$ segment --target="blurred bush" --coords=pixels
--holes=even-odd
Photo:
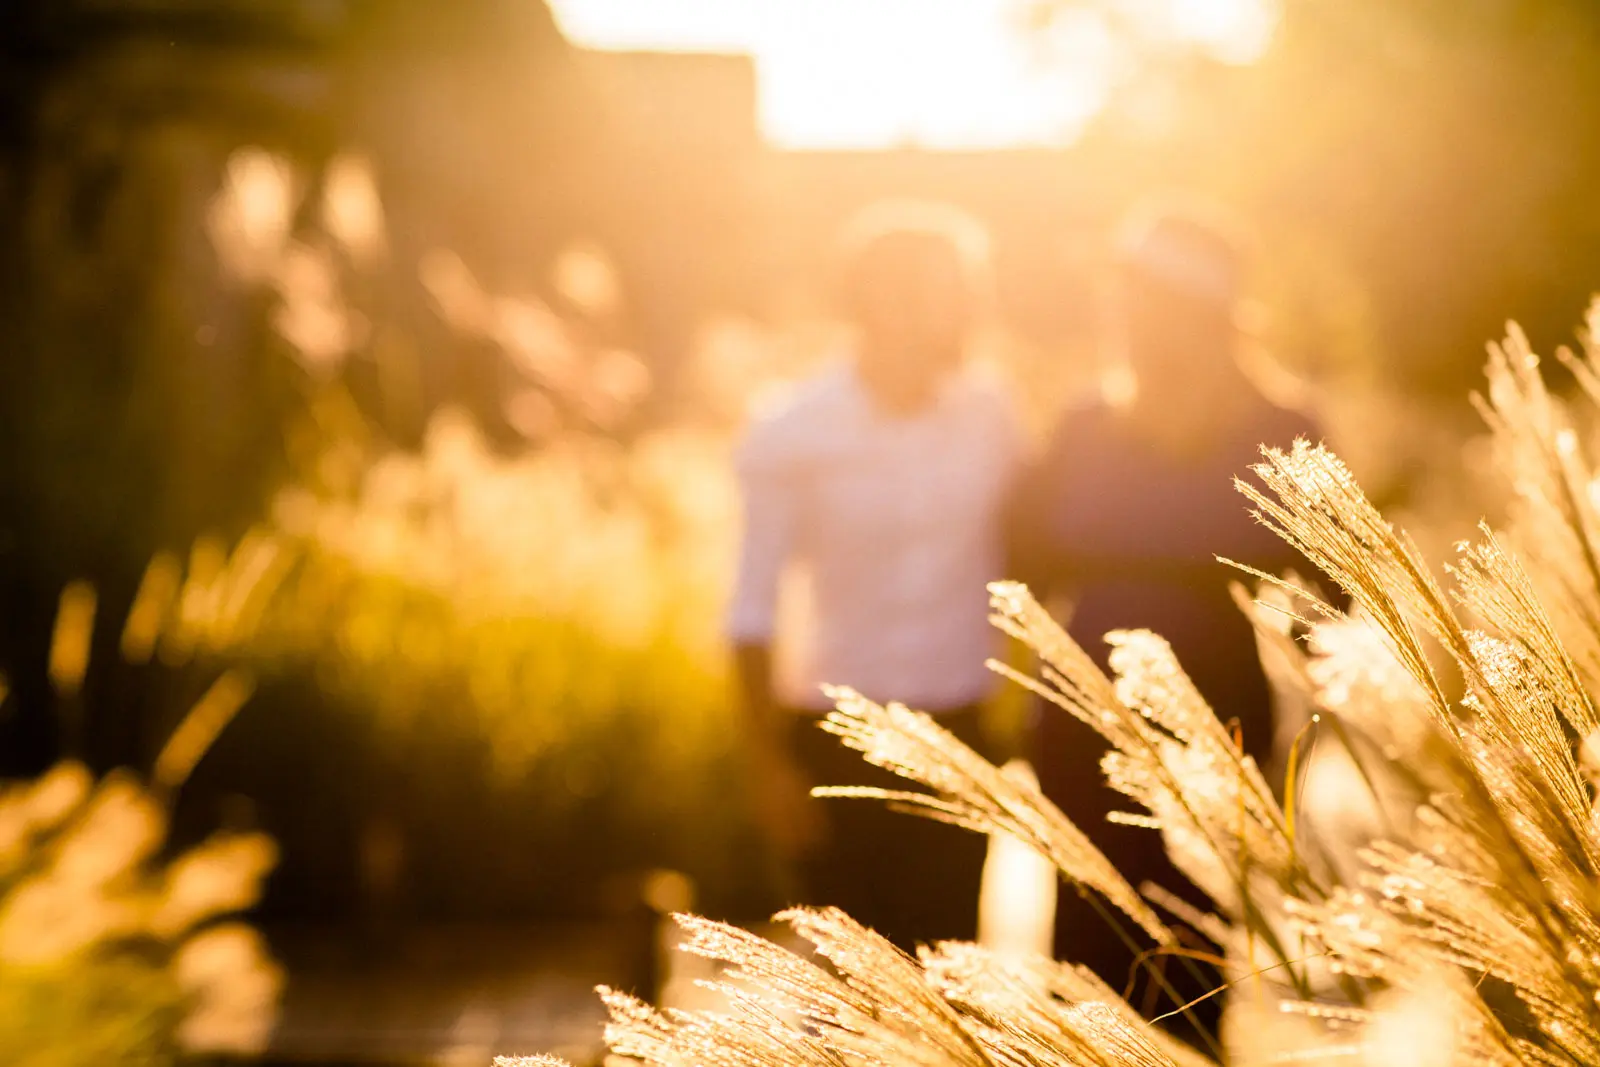
[[[364,436],[362,419],[332,391],[314,406],[318,421],[302,476],[276,498],[269,518],[231,546],[203,539],[184,561],[161,555],[150,565],[130,617],[131,641],[172,662],[196,656],[247,666],[271,693],[277,683],[314,686],[317,719],[316,737],[356,736],[360,763],[340,773],[361,782],[353,816],[385,823],[409,839],[407,863],[425,880],[454,867],[456,884],[435,893],[455,902],[479,880],[460,877],[461,865],[488,864],[506,884],[485,891],[529,905],[553,889],[559,866],[592,889],[619,864],[670,865],[695,873],[713,900],[764,878],[761,861],[735,843],[750,834],[732,771],[734,722],[718,621],[734,547],[736,501],[721,435],[707,431],[661,428],[626,442],[571,432],[519,456],[500,456],[466,415],[447,409],[432,420],[417,453]],[[561,854],[508,871],[506,848]],[[613,844],[589,871],[578,852],[602,838]]]
[[[387,728],[402,730],[423,718],[446,716],[458,730],[483,731],[493,742],[497,768],[509,774],[561,756],[564,749],[626,730],[632,744],[659,744],[665,771],[724,736],[728,704],[717,623],[732,544],[734,499],[720,443],[686,432],[657,432],[627,445],[577,435],[509,460],[493,455],[469,420],[448,411],[432,421],[421,454],[387,451],[365,469],[337,472],[338,458],[328,457],[321,487],[299,486],[280,495],[273,510],[274,533],[249,537],[233,552],[226,580],[247,581],[260,570],[261,537],[278,537],[296,559],[246,632],[230,634],[238,654],[267,663],[313,662],[323,683],[372,706]]]
[[[282,979],[255,930],[228,917],[254,904],[277,852],[270,839],[255,833],[219,834],[164,864],[157,858],[167,838],[168,812],[158,795],[128,775],[114,774],[96,784],[85,767],[68,761],[38,779],[0,788],[0,1047],[6,1062],[34,1067],[154,1067],[172,1063],[183,1054],[260,1052],[275,1020]]]

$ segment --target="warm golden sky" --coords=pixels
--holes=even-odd
[[[911,143],[933,148],[972,148],[1068,142],[1098,109],[1109,84],[1126,59],[1092,18],[1067,21],[1047,41],[1025,39],[1016,29],[1023,0],[551,0],[564,31],[578,43],[597,48],[688,51],[738,51],[754,55],[758,70],[762,129],[776,145],[801,148],[874,148]],[[1253,59],[1271,33],[1273,0],[1110,0],[1162,35],[1195,41],[1229,59]]]

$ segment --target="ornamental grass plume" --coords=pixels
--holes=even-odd
[[[262,832],[220,832],[174,856],[167,846],[172,799],[198,761],[252,691],[249,677],[236,670],[224,672],[172,733],[146,781],[125,770],[97,780],[82,763],[66,759],[35,780],[0,784],[0,1062],[78,1067],[165,1067],[197,1056],[257,1054],[266,1048],[285,978],[259,934],[239,917],[259,900],[265,878],[277,861],[277,844]],[[93,597],[85,584],[68,586],[51,663],[69,665],[51,673],[56,688],[75,691],[88,665],[85,632],[92,623]],[[132,620],[133,650],[142,651],[140,620]]]
[[[82,765],[66,761],[34,782],[10,785],[0,792],[0,1045],[10,1062],[62,1064],[66,1067],[106,1063],[164,1065],[195,1054],[251,1054],[263,1050],[274,1024],[283,977],[256,931],[236,917],[258,900],[264,878],[277,860],[272,839],[258,833],[220,833],[166,863],[161,858],[169,816],[159,797],[130,775],[114,774],[96,783]]]
[[[1069,963],[995,955],[968,944],[925,945],[914,960],[835,910],[798,909],[779,916],[816,948],[817,964],[735,928],[685,916],[688,951],[724,962],[724,1011],[662,1011],[606,990],[613,1053],[654,1067],[911,1064],[1016,1067],[1311,1063],[1379,1065],[1600,1065],[1600,714],[1600,491],[1590,433],[1600,409],[1599,303],[1581,352],[1559,355],[1581,390],[1573,401],[1552,394],[1520,332],[1491,348],[1483,410],[1513,503],[1505,529],[1481,528],[1439,572],[1426,565],[1410,536],[1385,522],[1335,454],[1309,441],[1265,451],[1252,480],[1237,483],[1259,519],[1302,552],[1344,596],[1345,608],[1280,575],[1256,574],[1258,589],[1241,593],[1275,682],[1314,711],[1305,740],[1344,768],[1335,791],[1310,787],[1297,741],[1280,791],[1244,753],[1156,634],[1115,632],[1108,676],[1018,584],[993,586],[994,621],[1038,654],[1038,678],[996,668],[1099,732],[1111,745],[1102,769],[1132,807],[1125,820],[1157,830],[1177,867],[1212,899],[1210,914],[1187,906],[1162,887],[1128,885],[1079,829],[1025,779],[992,768],[922,714],[841,691],[825,727],[869,761],[908,780],[905,790],[823,789],[824,796],[869,797],[980,832],[1013,834],[1053,860],[1067,884],[1101,899],[1161,953],[1216,968],[1215,988],[1228,1002],[1216,1048],[1193,1050],[1138,1014],[1105,983]],[[1184,926],[1216,944],[1214,954],[1178,948]]]

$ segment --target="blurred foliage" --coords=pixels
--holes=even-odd
[[[708,899],[756,913],[771,907],[768,861],[745,814],[720,619],[736,529],[735,498],[722,433],[661,429],[622,444],[599,434],[569,433],[516,456],[498,455],[462,411],[445,410],[433,420],[418,452],[396,448],[377,435],[341,390],[331,389],[311,406],[315,420],[291,435],[301,474],[277,497],[268,518],[232,544],[203,537],[186,557],[160,553],[143,575],[124,636],[123,654],[236,666],[261,679],[262,690],[234,738],[258,737],[244,747],[224,743],[195,793],[247,791],[258,799],[288,858],[269,906],[322,912],[341,896],[311,868],[354,846],[343,834],[399,834],[403,874],[383,892],[401,896],[359,905],[442,914],[594,913],[622,906],[604,887],[652,864],[687,871]],[[302,812],[308,787],[334,812]]]
[[[409,792],[438,790],[465,834],[497,839],[481,820],[505,818],[478,806],[515,806],[520,823],[501,829],[530,847],[574,819],[604,837],[641,833],[654,858],[728,884],[734,838],[747,832],[737,790],[728,787],[734,723],[719,624],[735,532],[735,498],[722,437],[688,430],[652,432],[624,445],[596,435],[571,434],[513,458],[497,455],[462,412],[446,411],[434,419],[419,453],[395,449],[376,436],[343,394],[334,389],[313,406],[318,421],[295,438],[305,450],[304,476],[278,496],[270,518],[230,547],[203,539],[185,561],[163,554],[148,569],[129,621],[136,646],[152,645],[169,662],[196,656],[244,665],[270,688],[274,679],[314,679],[324,715],[343,716],[359,726],[373,765],[346,771],[369,780],[371,814],[396,817],[414,805],[392,794],[399,777]]]
[[[19,687],[0,729],[28,740],[27,767],[71,743],[30,624],[72,579],[91,578],[108,604],[92,641],[117,649],[103,622],[132,603],[120,650],[128,661],[243,663],[263,675],[263,694],[203,777],[221,804],[247,790],[285,842],[291,875],[309,887],[289,908],[338,896],[335,854],[359,851],[343,822],[418,820],[416,795],[449,814],[453,852],[487,853],[511,837],[535,851],[572,832],[635,835],[657,851],[727,853],[715,832],[690,834],[687,810],[730,828],[739,817],[710,786],[727,746],[727,696],[715,631],[732,513],[716,442],[642,429],[634,416],[652,381],[622,330],[615,265],[592,239],[594,128],[604,125],[571,75],[565,44],[538,0],[477,0],[451,5],[153,0],[118,6],[75,0],[19,8],[0,47],[0,76],[24,89],[11,99],[0,181],[5,308],[19,356],[0,367],[0,436],[16,463],[0,474],[0,588],[17,607],[0,658]],[[533,896],[561,865],[535,862],[494,891]],[[262,718],[262,744],[230,770],[228,753]],[[95,765],[125,762],[133,745],[109,745]],[[128,719],[160,719],[164,708],[139,706]],[[359,783],[347,796],[327,777]]]
[[[102,581],[139,568],[156,548],[181,546],[206,529],[235,535],[258,515],[283,475],[280,428],[299,403],[300,384],[273,325],[271,288],[236,273],[211,240],[210,218],[237,151],[252,146],[291,169],[292,183],[279,238],[294,245],[302,286],[331,269],[358,279],[359,309],[379,345],[426,376],[406,406],[384,410],[387,431],[413,442],[431,406],[449,399],[483,408],[464,357],[421,290],[416,264],[432,247],[454,248],[498,286],[525,261],[546,259],[571,226],[571,165],[550,164],[575,142],[569,120],[583,105],[564,80],[566,49],[544,5],[534,0],[478,0],[450,5],[312,0],[143,0],[113,4],[92,0],[22,1],[0,13],[0,164],[0,310],[9,326],[10,354],[0,369],[0,445],[19,461],[0,474],[0,554],[15,553],[20,568],[47,554]],[[384,203],[378,243],[393,258],[365,259],[328,242],[317,209],[355,150]]]
[[[63,762],[37,780],[0,787],[0,1045],[7,1063],[25,1067],[162,1067],[197,1053],[253,1053],[264,1047],[274,1021],[282,977],[253,928],[228,918],[253,904],[276,855],[271,840],[259,834],[223,833],[167,861],[159,859],[167,835],[168,811],[157,795],[126,774],[111,775],[97,784],[82,765]]]
[[[323,683],[371,705],[385,727],[403,730],[422,717],[448,717],[456,728],[487,734],[503,770],[524,770],[529,762],[553,759],[567,746],[627,735],[633,744],[660,748],[659,772],[682,785],[685,758],[715,749],[729,722],[718,622],[734,528],[734,497],[721,442],[685,432],[657,432],[625,446],[597,437],[570,436],[516,458],[498,458],[464,416],[446,411],[433,421],[420,454],[392,451],[365,458],[347,437],[321,458],[319,483],[285,490],[273,508],[275,533],[295,561],[263,605],[244,642],[233,633],[234,649],[253,661],[315,663]],[[261,542],[247,536],[231,556],[227,573],[243,581],[260,572]],[[661,782],[636,782],[648,797]]]

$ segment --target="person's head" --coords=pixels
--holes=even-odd
[[[1181,395],[1203,396],[1220,388],[1233,388],[1237,379],[1238,311],[1241,296],[1244,259],[1239,240],[1215,213],[1204,209],[1166,207],[1147,210],[1131,218],[1118,244],[1115,283],[1115,323],[1123,353],[1141,386]]]
[[[842,312],[858,333],[857,362],[866,383],[889,407],[915,408],[931,401],[942,381],[962,363],[972,327],[980,311],[987,285],[987,236],[980,225],[954,208],[936,204],[896,202],[877,205],[858,216],[843,233],[838,294]]]

